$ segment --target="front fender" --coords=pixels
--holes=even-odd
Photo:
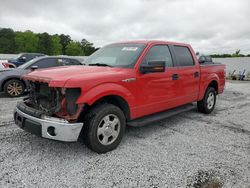
[[[105,83],[107,84],[103,84],[96,86],[88,91],[87,92],[82,89],[82,94],[77,100],[76,104],[86,103],[90,105],[91,105],[95,102],[103,97],[111,95],[114,95],[122,97],[129,105],[131,108],[131,104],[134,104],[135,98],[130,91],[126,88],[118,84],[112,83]]]

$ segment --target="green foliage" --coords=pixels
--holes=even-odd
[[[92,53],[96,51],[96,49],[97,48],[93,47],[93,43],[88,42],[86,39],[82,39],[81,43],[76,41],[71,41],[66,47],[66,52],[65,50],[66,55],[77,56],[88,56],[92,54]]]
[[[66,55],[75,56],[81,55],[83,56],[85,55],[83,50],[81,46],[81,43],[80,42],[72,41],[67,45],[66,50]]]
[[[88,56],[92,54],[92,53],[96,51],[96,49],[97,48],[93,47],[93,43],[88,42],[86,39],[82,39],[81,43],[76,41],[71,41],[66,47],[66,55],[79,56],[77,55],[84,56]]]
[[[76,41],[72,41],[69,35],[60,34],[50,35],[47,33],[34,33],[28,30],[24,32],[19,31],[15,32],[11,29],[6,28],[4,29],[0,29],[0,53],[14,53],[27,52],[25,53],[32,52],[43,53],[49,55],[71,55],[75,56],[82,55],[90,55],[97,50],[93,45],[93,43],[91,43],[85,39],[82,39],[81,42]]]
[[[17,49],[16,52],[20,53],[21,52],[37,52],[38,44],[38,40],[39,40],[36,34],[35,34],[31,31],[26,31],[24,32],[16,32],[15,35],[15,41]]]
[[[213,58],[224,58],[239,57],[245,57],[249,55],[240,54],[240,49],[239,49],[237,50],[236,51],[236,52],[232,54],[211,54],[210,56]]]
[[[81,44],[82,51],[83,51],[86,56],[88,56],[92,54],[92,53],[96,51],[97,50],[93,47],[93,43],[88,42],[86,39],[82,39]]]
[[[16,52],[15,35],[14,31],[12,29],[6,28],[4,29],[0,29],[0,53],[14,53]]]
[[[66,55],[66,51],[67,45],[69,45],[71,41],[72,41],[70,36],[68,35],[61,34],[59,37],[60,37],[60,42],[62,46],[62,54],[65,55]]]
[[[236,51],[233,55],[232,53],[232,57],[244,57],[246,55],[240,54],[240,49],[239,49],[237,50]]]
[[[61,41],[59,35],[53,35],[52,38],[52,50],[53,48],[52,54],[55,55],[61,55],[62,53],[62,44],[59,42]]]
[[[46,33],[38,34],[39,41],[38,42],[38,51],[41,53],[48,55],[53,55],[52,39],[50,35],[49,34],[45,32]]]
[[[232,57],[232,55],[230,54],[211,54],[210,56],[213,58],[221,58]]]

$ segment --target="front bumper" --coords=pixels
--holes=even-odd
[[[44,119],[36,117],[24,112],[24,107],[20,108],[18,104],[14,112],[14,119],[16,124],[21,128],[35,135],[50,139],[62,141],[67,142],[75,142],[77,141],[84,123],[74,123],[62,122]],[[28,110],[27,109],[27,113],[31,108],[27,106],[26,106]],[[23,106],[26,104],[22,103],[21,105]]]

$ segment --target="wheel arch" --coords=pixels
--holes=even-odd
[[[204,97],[208,88],[211,87],[213,87],[215,90],[217,95],[218,93],[218,87],[219,89],[218,81],[215,79],[213,79],[211,80],[205,84],[203,85],[205,85],[201,91],[199,95],[198,101],[202,100]]]
[[[22,82],[24,85],[26,90],[27,86],[27,83],[19,77],[8,77],[10,78],[6,78],[1,84],[0,91],[3,91],[4,90],[4,86],[8,81],[13,80],[18,80]]]
[[[202,79],[200,83],[200,91],[198,99],[198,101],[202,100],[208,88],[209,87],[213,87],[215,90],[217,95],[219,92],[220,85],[219,80],[219,78],[217,74],[215,73],[213,73],[211,74],[207,77]]]
[[[206,90],[210,87],[214,88],[216,92],[217,95],[218,93],[218,88],[219,88],[217,80],[214,80],[210,81],[210,82],[207,87]]]
[[[100,98],[92,104],[92,106],[97,105],[103,103],[109,103],[119,107],[123,112],[127,120],[131,119],[130,118],[130,108],[128,102],[122,97],[118,95],[106,95],[108,96],[104,96]]]

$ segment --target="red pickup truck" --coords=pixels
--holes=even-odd
[[[175,114],[189,110],[194,108],[194,102],[197,102],[198,111],[207,114],[212,112],[215,106],[216,100],[216,95],[223,92],[225,84],[225,66],[221,64],[206,64],[200,65],[193,50],[190,45],[175,42],[153,41],[134,41],[130,42],[123,42],[108,45],[100,49],[93,54],[85,61],[86,65],[81,67],[77,66],[63,67],[53,68],[33,71],[23,77],[24,81],[29,82],[29,96],[21,102],[17,104],[14,114],[15,122],[18,126],[27,131],[45,138],[69,142],[77,141],[79,138],[83,138],[87,146],[91,149],[99,153],[104,153],[112,150],[116,148],[122,139],[126,125],[139,126],[163,119]]]

